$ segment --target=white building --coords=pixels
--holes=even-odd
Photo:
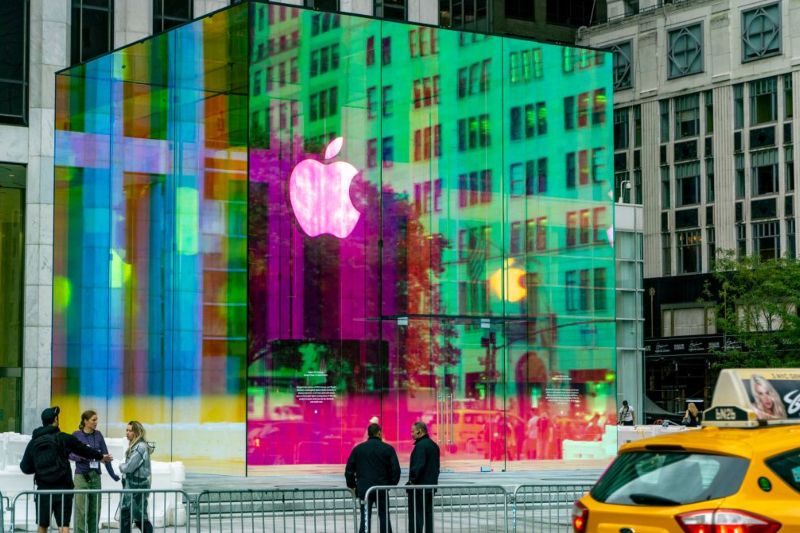
[[[632,198],[643,201],[646,336],[648,340],[646,389],[662,406],[674,411],[684,409],[686,400],[708,397],[707,353],[719,344],[710,310],[697,302],[716,250],[734,250],[738,255],[757,254],[765,258],[797,255],[795,216],[797,163],[793,155],[800,124],[793,120],[800,84],[800,35],[790,30],[800,22],[800,2],[789,0],[704,0],[667,2],[660,0],[609,0],[608,7],[609,22],[580,31],[579,44],[615,50],[615,167],[617,187],[625,180],[632,181]]]

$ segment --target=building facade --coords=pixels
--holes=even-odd
[[[661,2],[644,0],[608,2],[609,22],[584,30],[579,43],[611,50],[615,53],[615,185],[629,181],[634,198],[644,204],[645,260],[646,371],[647,395],[671,412],[683,410],[688,400],[710,400],[709,353],[724,348],[726,340],[717,334],[712,308],[699,302],[717,251],[730,250],[738,256],[755,255],[765,258],[797,256],[797,235],[795,230],[796,168],[793,153],[799,129],[794,117],[800,46],[790,29],[800,20],[800,7],[795,2],[707,1]]]
[[[373,415],[380,418],[386,438],[407,456],[412,442],[404,437],[414,419],[426,420],[443,448],[445,465],[456,468],[476,463],[502,469],[527,460],[560,458],[567,440],[601,441],[616,409],[616,340],[610,53],[264,3],[253,2],[227,9],[57,74],[55,126],[55,205],[53,337],[53,399],[69,414],[89,403],[103,411],[111,432],[143,412],[163,452],[198,469],[254,472],[284,464],[341,464]]]

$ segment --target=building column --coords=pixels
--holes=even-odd
[[[153,32],[153,0],[125,0],[124,2],[116,1],[114,5],[114,23],[113,27],[114,33],[114,49],[119,48],[150,36]]]
[[[30,75],[29,100],[28,153],[25,217],[25,260],[24,303],[22,432],[29,433],[41,424],[40,411],[49,404],[51,398],[52,330],[54,145],[55,95],[55,72],[69,65],[69,3],[62,0],[30,1],[29,71]]]

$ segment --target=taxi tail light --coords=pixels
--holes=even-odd
[[[685,533],[776,533],[781,527],[780,523],[762,516],[738,510],[720,509],[718,510],[706,510],[683,513],[676,516],[677,521]]]
[[[589,509],[580,502],[576,501],[573,506],[572,513],[572,524],[574,533],[586,533],[589,513]]]

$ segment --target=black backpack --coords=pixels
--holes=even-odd
[[[37,484],[55,484],[62,480],[65,476],[65,471],[69,469],[69,465],[65,457],[60,444],[57,439],[57,433],[50,433],[39,437],[34,440],[32,444],[32,454]]]

